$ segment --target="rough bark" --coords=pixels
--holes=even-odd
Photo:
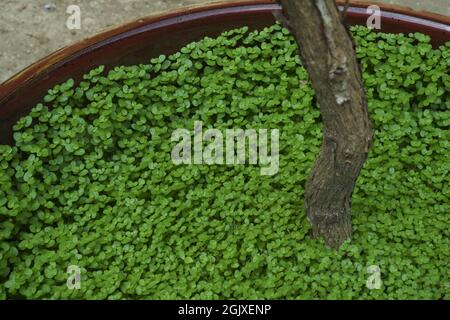
[[[324,129],[323,143],[310,177],[306,184],[305,197],[306,212],[315,237],[323,237],[328,245],[337,248],[351,236],[352,229],[351,218],[351,199],[356,181],[367,158],[372,142],[372,126],[368,115],[367,102],[363,85],[361,71],[357,62],[352,39],[343,24],[334,0],[279,0],[292,32],[298,42],[303,63],[309,74],[321,112]]]

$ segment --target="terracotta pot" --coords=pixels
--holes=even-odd
[[[274,13],[281,14],[281,7],[273,0],[244,1],[238,2],[223,2],[189,7],[141,19],[104,32],[58,51],[32,65],[0,85],[0,144],[12,143],[12,125],[22,116],[27,114],[45,95],[47,91],[55,85],[65,81],[69,78],[80,79],[82,75],[98,65],[104,65],[109,69],[114,66],[147,63],[152,57],[174,53],[189,42],[196,41],[206,36],[216,36],[227,30],[247,25],[252,29],[260,29],[275,22]],[[407,8],[390,5],[378,4],[382,11],[381,18],[381,31],[397,33],[421,32],[430,35],[435,46],[450,40],[450,18],[436,14],[416,11]],[[369,15],[366,10],[368,4],[360,1],[350,1],[347,17],[348,23],[352,25],[359,24],[365,25]],[[342,9],[343,1],[338,1]]]

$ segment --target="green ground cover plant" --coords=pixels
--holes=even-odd
[[[304,185],[321,145],[322,129],[318,107],[305,70],[297,54],[297,44],[288,31],[277,24],[260,31],[251,31],[245,27],[187,45],[175,54],[152,59],[150,64],[117,67],[108,72],[99,67],[91,71],[79,85],[70,80],[51,89],[45,99],[14,126],[14,146],[0,145],[0,299],[24,298],[155,299],[279,298],[296,299],[450,299],[450,241],[449,134],[450,117],[449,85],[450,42],[433,50],[429,37],[421,34],[400,35],[376,33],[364,27],[352,27],[375,130],[374,146],[358,181],[353,198],[354,237],[337,251],[325,247],[322,241],[311,239],[303,205]],[[280,170],[275,176],[261,176],[257,166],[194,165],[176,166],[171,162],[171,134],[177,128],[192,128],[195,120],[215,128],[280,129]],[[81,289],[71,291],[66,285],[69,265],[81,267]],[[367,268],[372,265],[380,267],[382,284],[379,289],[367,289]]]

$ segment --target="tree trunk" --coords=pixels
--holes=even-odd
[[[357,178],[367,158],[372,142],[372,126],[368,115],[367,102],[363,85],[361,71],[356,59],[352,40],[350,34],[344,26],[335,2],[331,0],[280,0],[291,30],[299,45],[301,58],[309,74],[321,112],[324,129],[323,143],[310,177],[306,184],[305,197],[306,212],[315,237],[323,236],[327,245],[337,248],[351,236],[352,227],[351,220],[351,198]]]

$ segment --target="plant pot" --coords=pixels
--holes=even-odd
[[[115,66],[145,63],[155,56],[174,53],[189,42],[196,41],[206,36],[216,36],[225,31],[247,25],[252,29],[260,29],[276,22],[274,14],[281,14],[281,7],[273,0],[244,1],[229,3],[223,2],[190,7],[140,19],[104,32],[60,50],[37,62],[0,85],[0,144],[12,144],[12,125],[22,116],[27,114],[44,96],[50,88],[70,78],[80,80],[82,75],[98,65],[105,65],[107,70]],[[382,4],[377,4],[381,9],[381,32],[401,33],[420,32],[431,36],[433,45],[436,46],[450,40],[450,18],[436,14],[416,11],[408,8]],[[367,2],[351,1],[348,9],[347,20],[350,25],[365,25],[370,14],[366,12]],[[338,1],[342,9],[344,1]]]

